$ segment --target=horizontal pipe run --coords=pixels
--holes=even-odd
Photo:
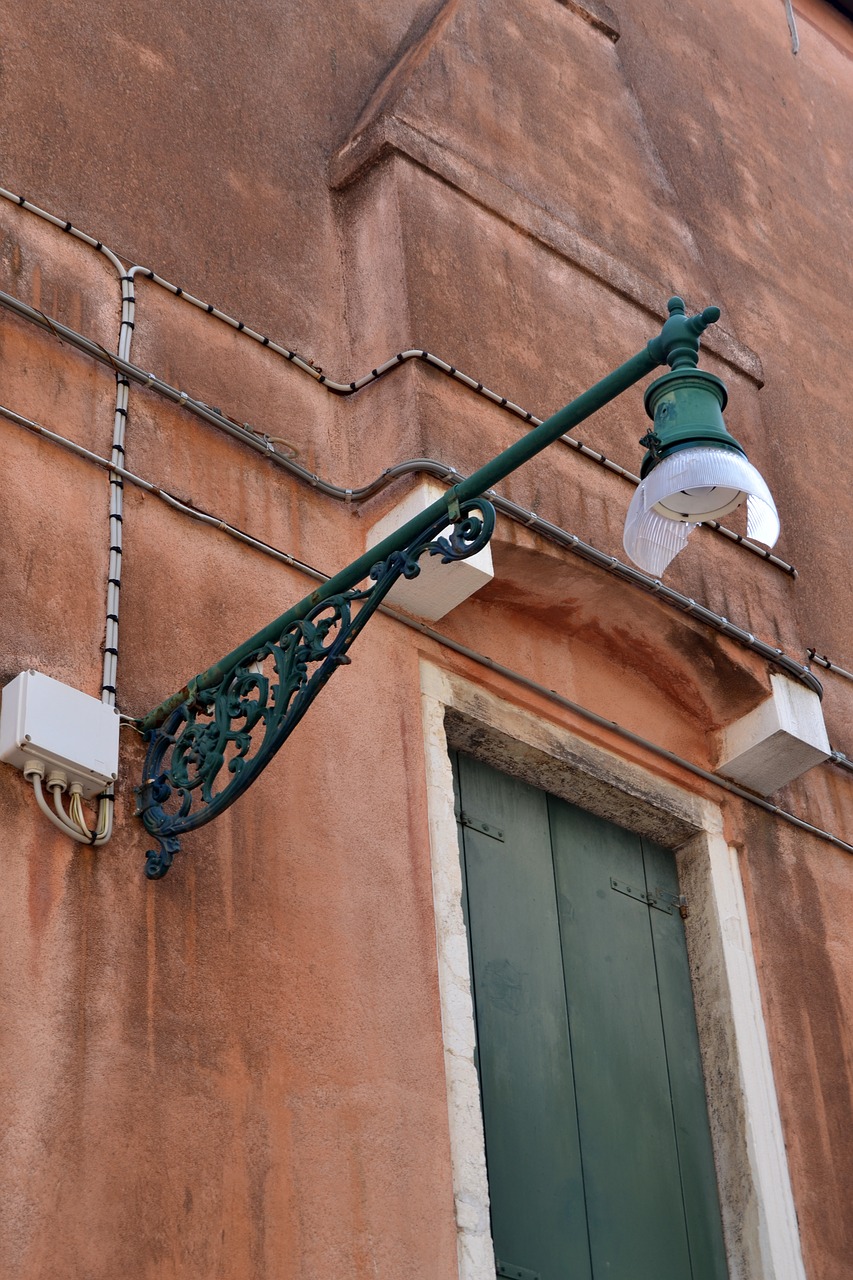
[[[660,581],[602,551],[573,534],[500,495],[490,492],[486,496],[499,512],[587,562],[655,596],[668,605],[692,617],[753,652],[822,696],[823,690],[820,681],[804,666],[784,653],[782,649],[766,642]],[[240,533],[216,517],[203,516],[158,487],[111,463],[72,441],[0,405],[0,414],[135,484],[202,522],[234,532],[248,544],[265,551],[269,545]],[[427,474],[445,482],[457,483],[465,478],[454,468],[430,459],[416,459],[387,469],[375,483],[377,491],[394,480],[410,474]],[[301,563],[276,552],[288,563],[303,567]]]
[[[573,710],[576,714],[610,729],[720,787],[849,852],[853,852],[853,847],[828,833],[702,769],[596,715],[528,679],[417,623],[383,606],[382,611],[453,649]],[[479,394],[538,427],[541,421],[430,353],[422,350],[412,350],[399,354],[368,375],[347,384],[336,383],[322,375],[322,371],[223,313],[148,271],[148,278],[251,337],[291,360],[331,391],[343,395],[352,394],[406,360],[421,359],[461,382]],[[794,664],[777,649],[764,645],[751,634],[657,582],[650,587],[648,579],[554,526],[550,526],[550,537],[567,538],[572,550],[579,551],[582,547],[585,557],[655,593],[702,621],[756,650],[779,665]],[[192,509],[154,485],[57,434],[5,409],[0,409],[11,420],[39,433],[158,496],[177,509],[202,522],[228,531],[245,542],[317,578],[324,576],[294,558],[214,518]],[[0,187],[0,196],[36,215],[103,254],[123,278],[129,280],[132,306],[132,279],[141,268],[127,269],[118,257],[99,241],[19,196]],[[796,570],[778,557],[716,522],[708,522],[710,527],[796,577]],[[610,470],[636,483],[637,476],[576,440],[564,438],[564,443]],[[253,433],[208,410],[198,402],[193,402],[193,410],[202,412],[214,426],[228,429],[245,443],[252,443]],[[89,354],[134,378],[135,367],[116,357],[96,343],[89,343]],[[365,489],[377,492],[396,477],[416,469],[417,461],[390,468]],[[85,349],[86,338],[51,322],[43,314],[27,308],[31,313],[27,318],[41,322],[59,337],[58,329],[64,329],[63,336]],[[302,473],[316,487],[322,487],[335,497],[345,494],[348,501],[353,501],[353,492],[325,484],[291,461],[290,468],[294,474]],[[845,678],[853,680],[853,674],[810,649],[807,654],[811,660]],[[830,762],[853,773],[853,762],[844,753],[832,751]],[[491,495],[495,505],[517,519],[519,509],[507,500]],[[166,392],[166,384],[149,376],[136,379]],[[545,523],[532,513],[525,523],[544,532]],[[420,469],[425,472],[434,466],[438,475],[443,465],[422,459]],[[261,451],[279,461],[286,461],[273,449],[265,445]],[[178,403],[188,404],[186,393],[174,393]],[[440,478],[449,479],[457,474],[448,467]],[[4,305],[17,301],[3,294]],[[802,680],[803,668],[792,673]],[[792,29],[796,53],[796,34]],[[816,680],[817,692],[823,692]],[[22,315],[26,304],[20,303]]]
[[[825,669],[853,682],[853,673],[840,666],[825,656],[817,653],[814,649],[807,649],[807,655],[810,661],[816,663]]]
[[[63,447],[72,453],[118,476],[123,480],[160,499],[167,505],[196,521],[218,530],[226,532],[245,544],[266,554],[321,581],[326,581],[328,577],[296,558],[259,539],[253,537],[227,522],[197,508],[189,506],[164,489],[36,422],[16,413],[7,407],[0,405],[0,415],[31,432]],[[136,725],[136,717],[125,717]]]
[[[455,652],[560,706],[588,722],[617,735],[626,741],[753,805],[793,826],[829,843],[845,852],[853,854],[853,845],[768,801],[650,741],[613,721],[607,719],[529,678],[435,631],[428,626],[394,613],[395,618]]]
[[[853,773],[853,761],[846,754],[832,749],[829,759],[830,763],[848,772]]]
[[[379,611],[418,633],[523,687],[673,763],[717,786],[849,852],[853,852],[853,847],[822,829],[818,828],[716,775],[600,716],[550,689],[441,633],[433,628],[386,605],[381,605]],[[1,405],[0,414],[15,423],[42,436],[106,470],[116,471],[124,479],[150,493],[190,518],[227,533],[243,543],[301,572],[318,582],[329,582],[328,575],[293,556],[238,529],[227,522],[183,503],[158,486],[123,468],[116,468],[110,461]],[[829,761],[853,773],[853,761],[843,753],[833,750]],[[135,717],[121,714],[122,724],[138,730],[140,722]]]
[[[560,435],[588,417],[653,371],[660,363],[659,344],[649,343],[647,347],[572,401],[526,436],[517,441],[467,478],[455,485],[422,512],[347,566],[332,578],[195,678],[145,716],[140,726],[146,731],[155,728],[178,706],[198,693],[219,683],[225,673],[269,642],[276,642],[287,627],[299,621],[324,600],[352,589],[366,578],[375,564],[410,545],[456,503],[466,503],[484,495],[490,488],[558,439]]]
[[[335,485],[303,467],[284,452],[275,449],[273,439],[236,422],[187,393],[172,386],[153,374],[117,357],[98,344],[9,294],[0,291],[0,305],[43,328],[155,392],[234,437],[325,495],[351,503],[365,501],[383,488],[394,469],[388,469],[363,486],[351,488]],[[315,367],[286,349],[264,338],[264,344],[337,394],[347,395],[363,388],[409,359],[421,360],[467,386],[499,407],[535,427],[541,425],[541,419],[487,388],[427,351],[415,349],[400,353],[360,379],[348,384],[334,383],[322,376]],[[795,579],[798,575],[795,567],[761,546],[715,521],[709,521],[704,525]],[[640,478],[598,451],[567,435],[561,435],[560,442],[636,486]],[[261,335],[149,272],[133,268],[187,301],[252,338],[260,340]]]

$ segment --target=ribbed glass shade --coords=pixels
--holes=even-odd
[[[658,463],[640,484],[628,509],[623,541],[626,553],[640,568],[656,576],[661,574],[686,543],[690,532],[702,521],[718,520],[747,499],[747,536],[772,547],[778,538],[780,525],[775,505],[764,479],[742,454],[733,449],[716,447],[678,450]]]

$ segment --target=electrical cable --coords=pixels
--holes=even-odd
[[[486,387],[480,382],[425,349],[413,348],[396,354],[366,374],[352,381],[341,381],[328,378],[313,359],[304,359],[295,352],[274,342],[270,338],[146,268],[134,265],[130,274],[138,273],[193,306],[280,355],[334,394],[349,396],[376,381],[409,360],[422,361],[534,427],[541,425],[542,420],[520,406]],[[797,578],[797,570],[769,551],[716,521],[707,521],[703,524]],[[560,442],[612,472],[638,485],[641,478],[585,444],[573,435],[564,435]],[[266,437],[274,442],[276,437]]]
[[[102,796],[99,801],[98,808],[98,820],[94,831],[90,831],[82,807],[82,787],[76,783],[72,783],[69,789],[71,793],[69,808],[73,820],[86,836],[91,844],[96,846],[105,843],[112,825],[109,819],[112,812],[112,804],[106,803],[106,797]]]
[[[853,673],[840,666],[825,656],[817,653],[812,647],[807,650],[807,655],[810,661],[816,663],[825,669],[850,681],[853,681]]]
[[[48,780],[47,787],[52,796],[55,811],[64,824],[70,828],[70,833],[78,837],[83,836],[87,843],[91,843],[90,834],[84,823],[79,823],[72,812],[66,812],[62,797],[64,789],[64,785],[52,784]]]
[[[45,799],[42,787],[42,774],[30,767],[24,769],[24,776],[31,782],[38,806],[51,823],[66,835],[80,843],[90,844],[89,840],[85,837],[74,827],[60,817],[50,808]]]
[[[89,829],[83,812],[79,793],[75,792],[71,794],[69,802],[69,812],[72,820],[89,839],[92,839],[94,834]]]
[[[112,802],[107,803],[107,798],[103,793],[98,799],[98,815],[95,830],[90,830],[82,808],[82,786],[78,783],[71,783],[69,787],[69,806],[66,812],[62,796],[68,784],[65,779],[52,774],[47,779],[47,788],[52,794],[55,812],[70,836],[94,847],[104,843],[109,839],[112,828]]]
[[[594,725],[603,728],[729,793],[752,804],[794,826],[830,843],[845,852],[853,854],[853,845],[724,778],[702,768],[618,724],[601,716],[529,678],[436,632],[431,628],[401,615],[393,614],[398,620],[476,663],[536,693]]]
[[[612,721],[606,719],[540,684],[387,605],[381,605],[379,611],[401,624],[420,633],[440,645],[534,692],[596,725],[616,734],[726,791],[853,854],[853,847],[830,833],[808,822],[659,746]],[[328,575],[294,556],[249,535],[217,517],[186,505],[161,488],[122,468],[121,476],[194,520],[215,528],[317,581],[328,582]],[[79,445],[1,406],[0,414],[40,434],[104,468],[109,468],[111,463]],[[833,751],[831,761],[853,772],[853,762],[841,752]],[[134,718],[121,712],[122,723],[136,728]],[[97,844],[105,843],[110,834],[101,837],[99,823]]]
[[[108,705],[115,705],[118,646],[119,598],[121,579],[123,500],[121,480],[114,472],[110,474],[109,560],[105,638],[101,691],[101,700]],[[134,322],[135,299],[133,278],[120,258],[100,241],[20,196],[0,187],[0,195],[14,205],[30,212],[103,255],[118,274],[121,285],[121,311],[118,348],[119,357],[128,358]],[[116,368],[116,391],[113,438],[111,456],[113,463],[120,463],[124,456],[125,423],[127,418],[129,382]],[[115,788],[110,784],[100,802],[95,844],[106,842],[111,831]],[[82,830],[88,831],[78,799]],[[61,341],[61,335],[52,321],[49,327]]]
[[[73,330],[9,294],[0,290],[0,305],[50,332],[61,341],[67,341],[96,359],[242,441],[314,488],[329,496],[349,503],[365,501],[383,488],[385,472],[368,484],[355,488],[340,486],[323,479],[273,447],[274,438],[251,427],[248,423],[240,424],[219,410],[167,383],[155,375],[106,350],[102,345]],[[419,359],[450,375],[534,427],[541,424],[541,419],[484,387],[445,362],[423,350],[413,350],[400,353],[361,379],[349,384],[333,383],[321,377],[317,378],[327,389],[342,395],[361,389],[407,359]],[[794,578],[798,575],[795,567],[761,546],[715,521],[703,524]],[[564,435],[559,441],[637,486],[640,478],[570,435]],[[317,370],[286,349],[269,342],[269,347],[316,377]],[[209,313],[239,328],[239,323],[212,308]],[[181,290],[179,296],[203,305]],[[145,272],[147,277],[162,283],[153,273]],[[258,336],[244,326],[242,330],[249,336]],[[288,454],[293,447],[287,442]]]
[[[6,189],[0,188],[0,197],[4,198],[14,205],[34,214],[75,238],[95,249],[106,257],[120,274],[125,270],[124,264],[113,252],[99,241],[75,227],[69,222],[57,217],[29,201],[24,197]]]
[[[0,195],[102,253],[119,274],[122,298],[117,359],[96,343],[97,355],[115,367],[116,395],[110,478],[110,531],[106,621],[101,698],[106,704],[115,706],[122,554],[123,480],[118,470],[125,457],[125,436],[129,391],[128,365],[135,322],[135,277],[138,272],[168,291],[280,354],[336,394],[350,395],[410,359],[420,359],[532,425],[539,425],[540,419],[423,349],[399,353],[364,377],[348,384],[328,379],[313,360],[305,360],[261,334],[139,265],[129,267],[99,241],[14,193],[0,187]],[[762,644],[749,634],[658,583],[655,589],[663,600],[714,626],[751,647]],[[279,437],[265,437],[267,453],[281,465],[289,465],[295,474],[305,473],[308,482],[349,503],[354,500],[353,490],[323,484],[295,462],[293,444]],[[561,545],[642,587],[646,583],[613,557],[608,560],[570,534],[570,541]],[[708,525],[796,578],[795,568],[715,521]],[[566,445],[636,484],[639,478],[572,437],[562,437]],[[112,828],[115,788],[110,784],[100,801],[97,831],[107,840]],[[532,512],[523,521],[553,539],[556,526],[549,527]],[[44,325],[61,341],[60,327],[69,338],[70,332],[40,312]],[[513,504],[502,504],[505,514],[519,518]],[[390,473],[379,480],[376,491],[393,481]],[[190,399],[185,392],[176,392],[179,402],[186,407]],[[227,419],[217,414],[213,424],[222,427]],[[158,381],[149,374],[145,382],[156,387]],[[83,829],[88,831],[77,799]],[[289,456],[273,447],[281,443]],[[257,434],[244,424],[247,436]],[[233,423],[234,434],[240,429]]]
[[[784,653],[782,649],[759,639],[755,635],[656,579],[583,541],[577,536],[489,490],[487,496],[497,510],[623,581],[629,582],[753,652],[822,696],[822,685],[809,669]],[[0,414],[16,424],[43,436],[102,467],[108,468],[121,478],[155,494],[174,507],[215,526],[226,526],[214,517],[202,518],[198,513],[161,489],[124,468],[116,466],[89,450],[0,404]],[[415,460],[387,470],[395,476],[425,469],[438,478],[456,483],[465,478],[456,469],[430,460]],[[250,542],[248,535],[238,534],[242,538]]]
[[[845,771],[853,773],[853,761],[845,753],[832,749],[828,762],[836,766]]]
[[[785,7],[791,42],[792,51],[793,55],[797,55],[800,45],[796,21],[793,9],[792,0],[785,0]]]
[[[0,196],[36,215],[103,254],[119,273],[122,290],[122,307],[118,356],[117,360],[98,344],[89,353],[114,365],[117,384],[114,435],[111,462],[107,464],[111,472],[110,535],[110,561],[108,579],[107,635],[104,652],[104,670],[102,684],[102,700],[114,706],[118,647],[118,614],[121,571],[122,480],[129,475],[121,466],[125,453],[124,438],[128,407],[129,377],[138,372],[129,366],[130,343],[135,324],[134,276],[143,272],[148,279],[284,357],[335,394],[348,395],[361,389],[411,358],[422,360],[535,427],[541,420],[425,350],[414,349],[399,353],[361,378],[345,384],[329,379],[312,360],[306,360],[209,304],[141,266],[126,267],[122,260],[99,241],[35,205],[21,196],[0,187]],[[750,647],[756,647],[770,661],[782,666],[794,662],[777,649],[765,645],[747,632],[655,580],[651,580],[581,542],[577,537],[546,522],[530,511],[522,522],[599,564],[607,570],[628,578],[660,598]],[[441,478],[457,477],[456,471],[432,460],[414,460],[386,470],[376,481],[359,491],[329,485],[271,447],[275,443],[282,443],[291,455],[295,453],[291,444],[282,438],[264,436],[266,454],[304,478],[316,488],[320,488],[348,502],[363,500],[369,495],[367,491],[378,492],[399,475],[411,470],[444,469]],[[308,566],[212,517],[207,517],[159,490],[141,483],[175,507],[231,533],[246,542],[296,567],[309,571]],[[71,806],[81,827],[96,844],[107,840],[112,829],[114,789],[111,785],[100,800],[96,833],[88,833],[79,794],[72,795]],[[796,578],[796,571],[791,565],[716,522],[709,522],[709,526]],[[563,443],[636,484],[639,478],[573,437],[563,437]],[[237,424],[200,402],[192,402],[185,392],[175,392],[179,402],[195,411],[207,410],[214,425],[221,426],[227,423],[242,435]],[[58,337],[72,337],[72,332],[41,313],[37,313],[44,325]],[[5,410],[6,415],[72,448],[74,444]],[[521,508],[491,493],[492,500],[514,519],[519,519]],[[44,812],[54,821],[54,817],[45,803],[39,774],[32,774],[33,786]],[[791,31],[793,52],[797,53],[799,42],[790,0],[785,1]],[[850,679],[853,675],[809,650],[810,658]],[[787,814],[788,819],[831,840],[852,852],[851,847]],[[843,753],[832,751],[832,762],[852,771],[853,763]],[[145,384],[164,391],[166,385],[152,375],[142,375]],[[431,629],[409,621],[401,615],[394,616],[429,635]],[[795,663],[796,670],[788,672],[803,680],[809,672]],[[76,447],[77,451],[102,465],[106,461]],[[783,816],[778,807],[761,801],[761,807]],[[820,693],[820,684],[813,677],[813,682],[805,680]],[[757,799],[744,791],[743,797],[757,804]],[[726,788],[740,795],[740,789],[726,783]],[[243,431],[248,435],[257,435],[245,424]],[[724,785],[713,775],[706,775],[717,785]],[[516,673],[511,677],[522,681],[526,679]],[[64,829],[68,823],[56,816]],[[82,334],[73,336],[86,342]],[[3,295],[1,300],[6,303],[9,295]],[[325,576],[313,570],[313,576]],[[469,655],[478,660],[473,650]],[[448,645],[455,643],[443,638]]]

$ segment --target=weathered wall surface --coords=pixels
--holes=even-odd
[[[702,358],[730,387],[729,424],[775,492],[784,530],[777,551],[799,577],[704,529],[667,573],[672,586],[804,663],[809,647],[852,669],[848,415],[853,29],[819,0],[802,4],[799,55],[793,59],[782,5],[653,0],[300,4],[70,7],[47,0],[1,12],[0,185],[52,213],[347,382],[408,347],[425,349],[542,417],[647,343],[672,292],[724,309]],[[529,695],[434,640],[378,617],[280,757],[229,813],[190,837],[166,880],[150,884],[140,874],[149,840],[132,811],[144,746],[124,729],[114,838],[98,853],[75,847],[41,818],[21,774],[0,767],[4,868],[0,1271],[11,1278],[398,1277],[451,1280],[457,1265],[419,694],[421,656],[522,705]],[[596,740],[719,801],[740,856],[808,1280],[841,1280],[849,1274],[853,1161],[853,862],[850,855],[596,730]],[[494,539],[495,582],[438,624],[442,633],[710,771],[718,731],[768,695],[768,666],[759,656],[505,518]],[[287,441],[302,466],[346,490],[405,460],[431,457],[466,473],[521,434],[524,423],[423,362],[409,361],[350,398],[337,398],[278,354],[139,274],[131,360],[254,431]],[[28,666],[99,694],[109,548],[106,472],[0,416],[3,449],[0,670],[4,682]],[[312,588],[312,579],[126,484],[117,697],[122,711],[139,716]],[[126,466],[179,499],[329,574],[363,551],[366,531],[412,483],[400,478],[361,504],[326,496],[150,388],[130,388]],[[122,300],[118,275],[103,255],[8,199],[0,201],[0,288],[115,352]],[[0,306],[1,404],[109,457],[116,380],[109,368]],[[559,443],[500,486],[502,494],[615,556],[632,484]],[[847,841],[853,832],[853,778],[827,763],[789,786],[773,801]],[[581,439],[635,473],[644,412],[634,391],[582,427]],[[827,671],[824,711],[832,746],[853,755],[853,684]]]

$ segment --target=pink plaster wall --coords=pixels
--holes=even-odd
[[[800,570],[792,577],[703,530],[667,575],[673,585],[801,660],[810,646],[850,669],[849,335],[853,30],[817,0],[801,5],[801,54],[792,58],[782,4],[642,0],[403,3],[72,6],[44,1],[0,13],[0,183],[347,380],[407,346],[424,347],[542,417],[646,343],[671,291],[725,313],[703,361],[729,383],[732,425],[775,491],[784,525],[778,553]],[[20,774],[0,767],[4,870],[0,1273],[12,1279],[146,1280],[451,1279],[457,1272],[418,686],[421,653],[525,706],[531,697],[392,621],[380,618],[263,779],[225,816],[193,836],[162,883],[142,879],[147,838],[132,811],[144,748],[124,729],[115,838],[97,854],[74,847],[40,818]],[[504,520],[494,542],[496,581],[439,625],[445,633],[709,769],[717,730],[758,703],[769,689],[764,661]],[[853,1064],[851,1060],[853,865],[849,856],[724,797],[728,837],[739,847],[809,1280],[845,1280],[853,1253]],[[352,488],[404,458],[434,457],[467,471],[516,438],[523,425],[430,368],[410,363],[350,400],[337,399],[281,358],[141,278],[132,359],[239,421],[291,442],[303,466]],[[108,492],[106,474],[2,418],[0,669],[4,681],[30,665],[96,695],[99,687],[106,593]],[[311,588],[311,580],[127,487],[118,694],[121,709],[140,715]],[[330,500],[149,390],[131,390],[126,465],[162,488],[329,573],[363,551],[365,530],[406,490],[402,481],[359,508]],[[0,287],[116,350],[121,292],[105,258],[6,200],[0,203]],[[1,404],[108,455],[115,383],[109,370],[0,308]],[[559,445],[501,486],[506,495],[617,556],[630,485]],[[785,789],[778,802],[847,840],[853,830],[853,780],[826,765]],[[581,438],[636,471],[643,408],[635,392],[583,427]],[[832,745],[853,755],[853,687],[827,673],[824,709]]]

